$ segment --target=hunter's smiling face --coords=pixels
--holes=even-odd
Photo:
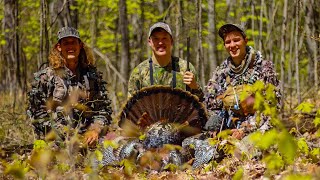
[[[237,65],[241,64],[241,61],[245,58],[246,52],[246,47],[248,40],[247,38],[244,38],[240,31],[232,31],[230,32],[225,34],[224,39],[224,44],[225,48],[231,57],[233,61],[234,64]]]
[[[169,33],[162,29],[159,30],[154,32],[153,32],[148,40],[148,43],[152,50],[156,56],[165,56],[170,55],[171,57],[171,52],[173,44],[173,41],[171,36]]]
[[[78,57],[80,53],[80,49],[82,48],[82,44],[80,40],[78,38],[72,37],[68,37],[61,39],[61,40],[57,47],[59,51],[60,51],[62,55],[66,60],[67,61],[74,61],[74,62],[78,61]]]

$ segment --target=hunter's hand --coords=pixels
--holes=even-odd
[[[255,100],[254,95],[251,95],[249,96],[244,100],[240,103],[240,108],[245,116],[247,116],[249,114],[254,114],[255,112],[254,106],[254,102]]]
[[[189,71],[186,71],[184,74],[183,79],[183,83],[187,85],[192,89],[196,89],[198,88],[198,84],[196,82],[195,77],[193,73]]]
[[[90,145],[94,145],[96,141],[97,142],[98,141],[99,133],[94,130],[87,130],[89,131],[85,132],[84,137],[84,143]]]

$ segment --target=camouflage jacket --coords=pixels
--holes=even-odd
[[[28,106],[27,113],[33,124],[36,132],[39,135],[45,135],[49,130],[54,129],[57,133],[61,133],[63,127],[68,126],[72,128],[79,128],[79,133],[83,133],[89,128],[99,128],[100,130],[106,125],[110,124],[112,119],[111,118],[112,110],[110,106],[111,102],[108,96],[106,88],[106,83],[102,78],[101,73],[97,71],[95,67],[88,63],[86,66],[80,65],[83,67],[78,69],[76,76],[68,68],[64,66],[58,68],[48,67],[35,73],[31,91],[28,92]]]
[[[218,96],[223,94],[227,89],[229,85],[235,86],[245,84],[254,84],[257,80],[261,80],[266,83],[270,83],[276,87],[275,93],[278,101],[278,107],[279,105],[281,96],[280,91],[279,82],[276,75],[272,62],[263,60],[261,53],[259,51],[255,51],[251,46],[247,46],[247,59],[251,56],[251,62],[249,61],[251,65],[241,73],[235,73],[231,68],[231,58],[229,57],[217,68],[212,77],[205,88],[205,98],[204,102],[206,106],[211,120],[220,118],[215,118],[218,116],[225,118],[231,118],[235,114],[231,111],[223,110],[223,103],[221,99],[217,98]],[[258,125],[256,123],[256,113],[254,114],[243,117],[242,121],[248,122],[252,127],[247,132],[251,132],[259,128],[262,132],[270,128],[269,118],[263,115],[262,119]],[[228,120],[224,118],[224,122],[227,122]]]
[[[173,74],[172,69],[175,69],[176,75],[176,88],[184,89],[185,91],[186,86],[183,82],[183,75],[187,68],[187,61],[177,57],[172,57],[172,61],[167,66],[163,67],[156,64],[152,63],[153,79],[153,85],[167,85],[173,87]],[[128,92],[130,97],[136,92],[142,88],[151,86],[150,71],[150,59],[144,61],[132,70],[129,81],[128,86]],[[203,93],[201,88],[198,83],[199,88],[197,89],[191,90],[191,93],[197,96],[201,99],[203,98]],[[189,67],[191,72],[195,75],[196,79],[198,79],[194,66],[190,62]]]

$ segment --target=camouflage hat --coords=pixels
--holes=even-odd
[[[246,38],[246,34],[245,34],[243,26],[242,26],[238,24],[226,24],[222,26],[221,26],[218,32],[219,36],[224,40],[224,38],[225,34],[233,31],[239,31],[242,35],[245,39]]]
[[[71,27],[64,27],[62,28],[61,28],[57,34],[57,37],[58,41],[59,41],[64,38],[67,37],[75,37],[79,39],[80,39],[80,37],[79,33],[75,28]]]
[[[156,23],[150,27],[149,34],[148,32],[148,37],[149,39],[152,33],[155,29],[160,28],[164,29],[167,33],[169,33],[172,38],[172,32],[168,24],[167,24],[163,22],[158,22]]]

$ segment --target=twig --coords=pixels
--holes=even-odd
[[[99,49],[93,48],[93,51],[104,60],[105,60],[107,65],[111,68],[120,79],[124,84],[127,84],[127,82],[124,78],[119,72],[112,64],[110,59],[105,55],[98,50]]]
[[[56,16],[50,25],[48,29],[48,30],[51,29],[51,28],[56,21],[58,17],[62,12],[63,11],[67,1],[65,0],[64,0],[63,4],[59,12],[58,12]]]

